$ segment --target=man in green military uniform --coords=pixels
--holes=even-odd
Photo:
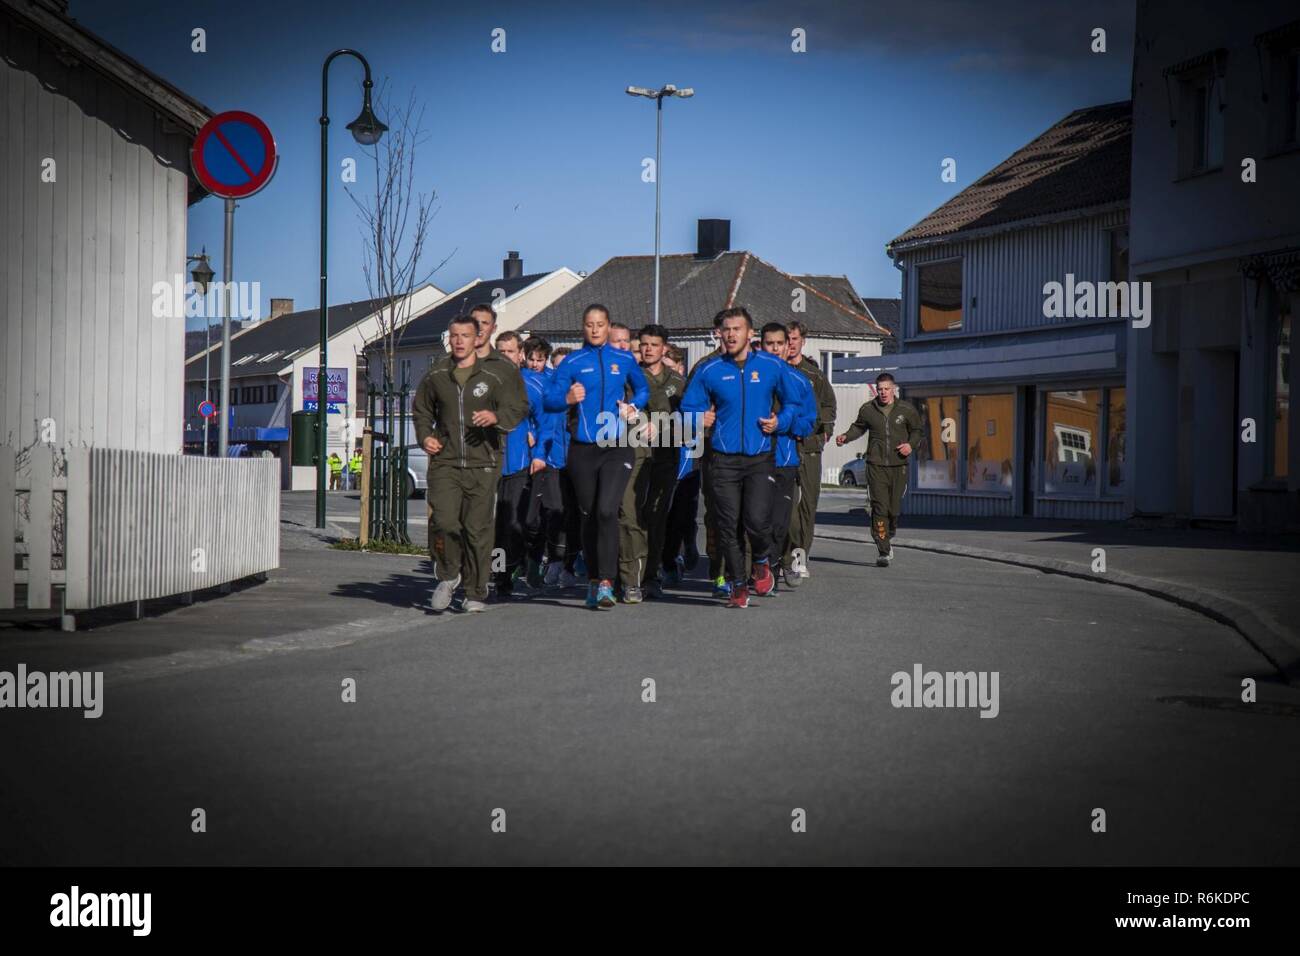
[[[451,320],[448,332],[449,356],[435,364],[421,381],[414,398],[412,412],[417,440],[429,456],[427,495],[430,507],[429,540],[438,580],[431,602],[434,611],[445,611],[462,582],[465,589],[464,612],[484,611],[494,537],[494,507],[505,437],[529,412],[524,383],[517,369],[497,361],[480,359],[474,347],[479,325],[468,315]]]
[[[636,479],[629,482],[620,511],[620,576],[624,583],[626,603],[634,603],[642,596],[657,597],[662,595],[659,573],[668,517],[679,464],[679,448],[673,445],[674,436],[666,416],[678,410],[685,387],[684,378],[663,362],[668,343],[668,330],[660,325],[646,325],[639,333],[642,372],[649,387],[650,395],[644,409],[641,437],[634,447],[638,462],[634,469]],[[629,598],[631,588],[637,593]]]
[[[907,483],[908,458],[923,436],[922,418],[913,406],[896,398],[896,386],[893,376],[883,372],[876,379],[877,397],[861,406],[855,421],[848,431],[835,439],[838,446],[853,441],[865,433],[869,433],[866,458],[868,490],[871,503],[871,533],[878,549],[877,566],[887,567],[892,560],[892,543]]]
[[[816,362],[803,355],[802,350],[806,335],[805,325],[796,320],[787,324],[788,353],[787,361],[809,379],[818,407],[818,420],[812,433],[797,440],[800,459],[798,474],[799,500],[792,514],[786,542],[777,546],[784,548],[781,577],[789,586],[797,586],[799,580],[809,576],[808,557],[814,538],[816,513],[821,487],[822,450],[834,431],[837,411],[837,403],[834,390]]]

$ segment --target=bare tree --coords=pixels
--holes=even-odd
[[[422,124],[424,111],[413,90],[403,105],[395,104],[385,81],[376,92],[375,101],[378,114],[385,117],[390,127],[371,152],[374,165],[373,192],[363,198],[349,188],[348,195],[356,205],[364,239],[363,271],[370,297],[385,301],[378,314],[379,337],[384,392],[415,384],[396,381],[396,353],[411,314],[410,293],[425,283],[451,258],[455,250],[435,265],[426,269],[426,248],[435,211],[436,193],[416,191],[417,148],[429,138]]]

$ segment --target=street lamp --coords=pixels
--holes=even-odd
[[[689,98],[695,94],[693,88],[685,88],[679,89],[670,83],[659,90],[630,86],[626,88],[626,94],[653,99],[656,103],[656,147],[655,170],[656,198],[655,218],[654,299],[654,323],[659,325],[660,299],[660,193],[661,169],[662,102],[665,97]]]
[[[375,116],[371,103],[372,82],[370,65],[364,56],[355,50],[340,48],[328,55],[322,66],[322,106],[320,118],[321,136],[320,251],[319,361],[317,387],[318,458],[316,492],[316,528],[324,528],[326,523],[327,423],[327,402],[328,394],[327,371],[328,309],[327,298],[327,134],[329,122],[327,74],[332,61],[342,55],[350,55],[360,61],[364,69],[362,110],[356,119],[346,127],[359,145],[370,146],[376,145],[388,127]]]
[[[200,254],[188,256],[186,261],[197,263],[190,272],[191,278],[199,288],[201,295],[205,297],[210,283],[215,274],[210,265],[205,245]],[[203,401],[209,400],[210,384],[210,321],[204,308],[203,313],[205,325],[205,376]],[[208,456],[208,437],[209,417],[204,415],[204,441],[203,456]],[[221,408],[225,406],[223,401]]]

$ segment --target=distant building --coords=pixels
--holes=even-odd
[[[231,337],[230,392],[226,406],[232,418],[230,441],[247,444],[252,452],[269,451],[281,459],[282,487],[293,490],[315,489],[315,468],[291,465],[289,451],[291,413],[304,409],[304,390],[309,380],[314,383],[319,367],[320,309],[291,312],[273,310],[273,315]],[[371,299],[329,307],[328,371],[342,380],[347,402],[333,403],[328,412],[328,449],[346,459],[362,436],[366,407],[363,350],[380,335],[390,306],[386,299]],[[202,453],[203,423],[196,410],[204,397],[205,351],[200,351],[186,361],[186,446],[194,453]],[[407,316],[415,316],[445,295],[430,283],[411,292]],[[207,354],[211,379],[207,396],[219,406],[221,347],[219,339]],[[216,443],[216,424],[209,427],[209,443]],[[292,308],[292,300],[274,300]]]
[[[830,366],[831,357],[880,355],[890,331],[874,320],[847,278],[840,276],[797,276],[783,272],[751,252],[730,250],[730,223],[726,220],[700,220],[696,252],[661,256],[660,322],[668,329],[673,343],[685,349],[692,364],[712,350],[713,315],[725,307],[746,306],[758,327],[771,321],[801,320],[810,331],[804,352],[827,370],[836,389],[839,408],[838,428],[846,428],[868,391],[863,385],[842,383]],[[554,345],[581,345],[581,312],[588,303],[599,302],[611,309],[611,318],[636,330],[653,321],[654,256],[614,256],[584,279],[581,285],[555,300],[519,330],[544,337]],[[824,480],[836,482],[841,464],[853,456],[829,445],[823,456]]]
[[[1289,407],[1290,358],[1296,313],[1300,310],[1300,24],[1295,3],[1199,4],[1146,0],[1138,5],[1134,72],[1133,229],[1130,255],[1133,279],[1152,283],[1155,302],[1149,325],[1129,332],[1131,506],[1137,514],[1226,523],[1251,531],[1300,531],[1300,432]]]
[[[1127,319],[1093,297],[1091,306],[1076,309],[1073,290],[1127,278],[1129,204],[1130,104],[1126,102],[1076,110],[893,240],[886,249],[902,271],[901,353],[876,362],[840,361],[844,378],[870,382],[882,369],[894,373],[905,398],[917,406],[927,423],[927,440],[912,454],[910,488],[904,506],[909,513],[1118,519],[1128,513],[1125,496],[1130,478],[1124,355]],[[1061,287],[1055,299],[1047,293],[1053,282]],[[1104,299],[1108,289],[1093,288]]]

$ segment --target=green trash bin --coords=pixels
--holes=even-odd
[[[295,411],[291,417],[291,451],[292,465],[313,467],[317,465],[319,441],[318,417],[316,412],[308,411]]]

